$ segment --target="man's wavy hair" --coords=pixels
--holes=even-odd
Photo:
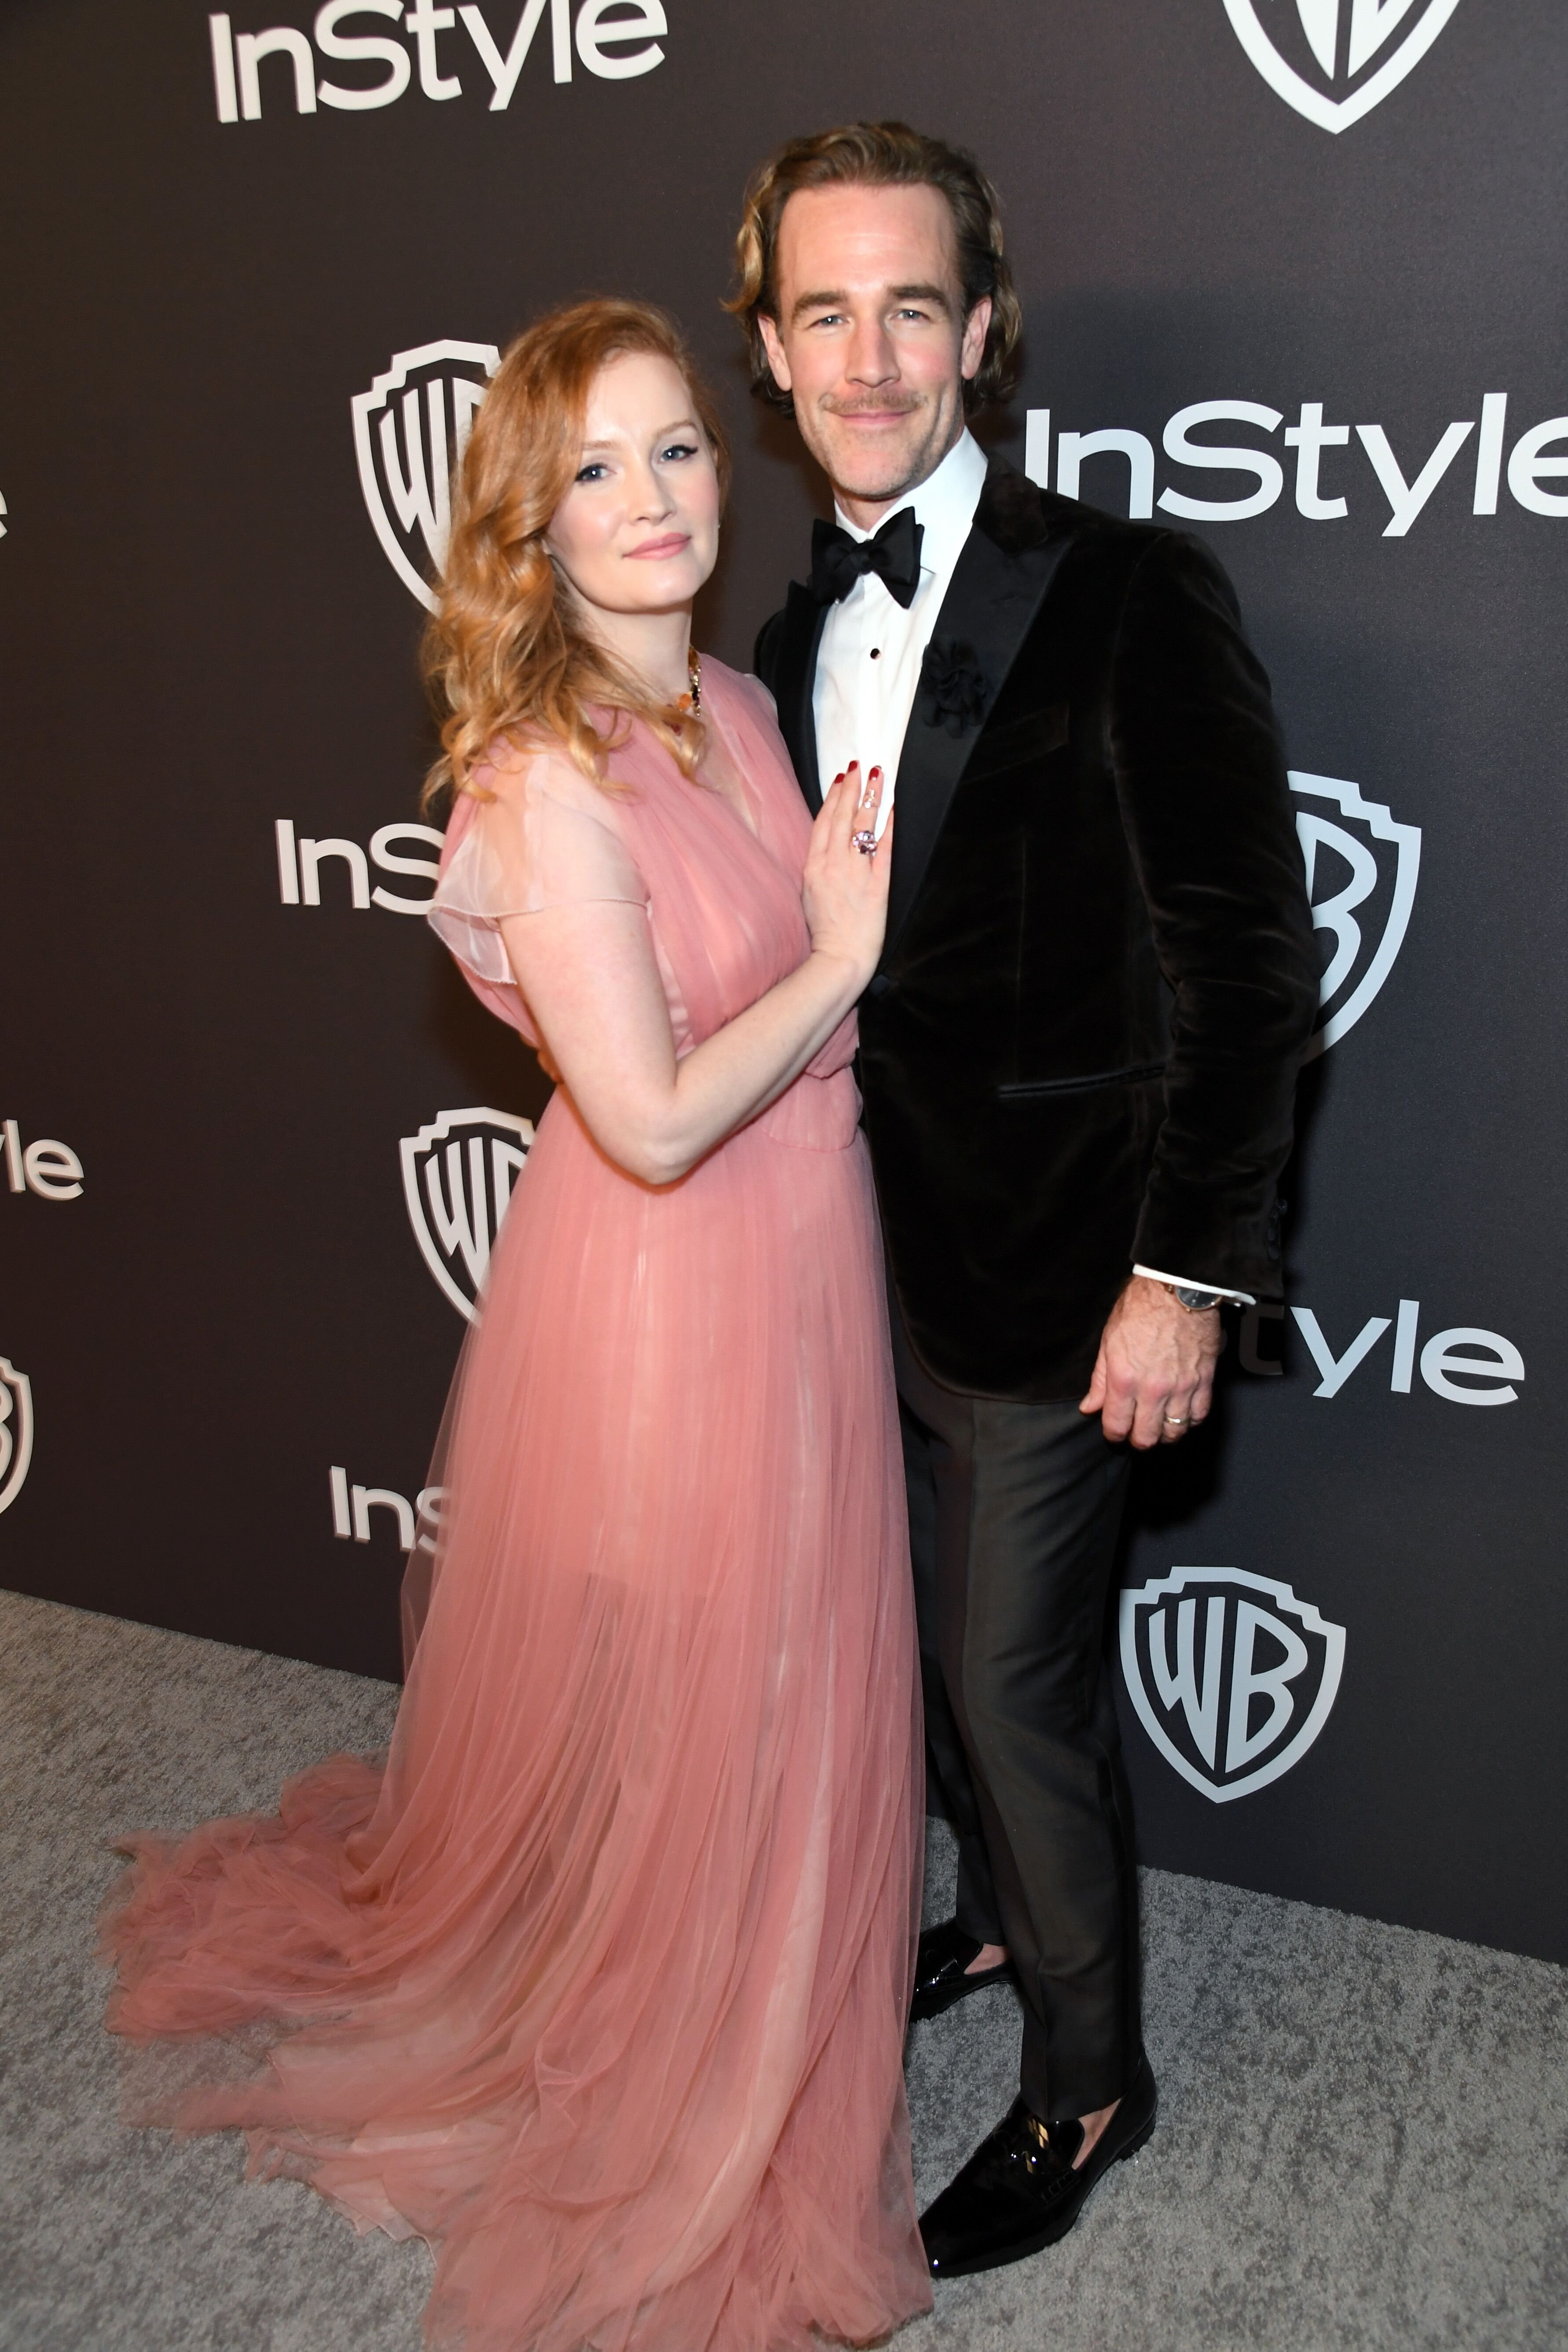
[[[422,803],[427,809],[445,791],[467,792],[493,744],[559,742],[584,774],[612,791],[605,759],[616,744],[594,717],[614,712],[645,720],[689,775],[694,772],[702,749],[703,722],[690,712],[655,701],[595,637],[546,544],[547,530],[580,465],[585,409],[595,377],[610,361],[632,352],[668,359],[686,381],[694,415],[712,452],[723,499],[731,467],[723,428],[681,332],[668,313],[640,301],[599,298],[542,316],[510,345],[485,393],[453,488],[452,528],[438,603],[426,629],[422,664],[439,716],[442,753],[426,780]]]
[[[971,412],[1008,394],[1015,379],[1023,316],[1005,254],[998,194],[970,152],[896,121],[850,123],[790,142],[759,167],[747,187],[737,244],[737,289],[724,307],[741,319],[751,344],[753,394],[790,415],[794,401],[773,378],[758,323],[762,316],[778,321],[776,253],[780,223],[788,198],[802,190],[832,186],[929,185],[942,193],[952,219],[965,315],[985,296],[994,306],[983,357],[975,377],[964,385],[964,406]]]

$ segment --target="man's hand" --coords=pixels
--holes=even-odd
[[[1085,1415],[1100,1412],[1105,1438],[1115,1443],[1130,1437],[1136,1450],[1176,1441],[1206,1418],[1211,1406],[1214,1369],[1224,1342],[1218,1309],[1188,1312],[1164,1286],[1137,1275],[1130,1279],[1108,1318],[1089,1388],[1079,1408]]]

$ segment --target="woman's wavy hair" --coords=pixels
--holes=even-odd
[[[789,196],[804,190],[833,185],[930,185],[944,196],[952,220],[965,316],[984,296],[991,299],[992,314],[980,368],[963,390],[966,411],[1005,396],[1015,380],[1023,315],[1005,257],[998,193],[970,152],[895,121],[860,121],[791,141],[758,168],[747,187],[737,244],[737,288],[725,308],[742,320],[751,347],[752,393],[790,415],[794,402],[773,377],[758,321],[764,316],[778,322],[776,254],[780,221]]]
[[[555,310],[539,319],[509,346],[484,395],[454,484],[451,530],[439,600],[425,633],[422,665],[441,721],[441,754],[426,780],[421,804],[427,808],[446,791],[465,792],[499,738],[527,744],[555,738],[586,776],[611,791],[605,759],[625,733],[605,735],[592,712],[607,710],[644,720],[690,775],[701,753],[703,725],[690,711],[656,701],[594,636],[576,598],[545,544],[548,526],[579,468],[586,404],[595,375],[609,361],[635,352],[668,358],[682,374],[718,471],[721,500],[729,482],[729,448],[715,408],[676,321],[652,304],[598,298]]]

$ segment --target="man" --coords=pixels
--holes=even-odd
[[[1267,679],[1245,642],[1228,581],[1201,543],[1045,493],[972,440],[965,412],[1006,389],[1020,324],[993,189],[969,156],[896,123],[859,123],[793,142],[757,173],[746,197],[735,309],[751,334],[756,389],[791,410],[833,488],[838,521],[816,526],[811,579],[763,629],[756,655],[809,803],[853,760],[883,770],[883,807],[897,803],[886,951],[860,1010],[860,1086],[886,1230],[931,1756],[961,1840],[957,1916],[921,1937],[915,2016],[1014,1971],[1026,2011],[1019,2100],[921,2219],[932,2273],[952,2275],[1014,2261],[1064,2235],[1097,2179],[1153,2129],[1157,2095],[1140,2040],[1134,1849],[1103,1634],[1130,1451],[1177,1441],[1208,1414],[1223,1302],[1280,1295],[1276,1180],[1289,1146],[1293,1087],[1319,993],[1310,916]]]

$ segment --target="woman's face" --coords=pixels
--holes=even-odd
[[[602,368],[588,395],[579,469],[550,523],[546,543],[577,594],[588,605],[616,614],[651,613],[684,607],[711,573],[717,556],[720,498],[714,459],[694,414],[689,391],[679,371],[664,356],[636,352],[618,356]]]

